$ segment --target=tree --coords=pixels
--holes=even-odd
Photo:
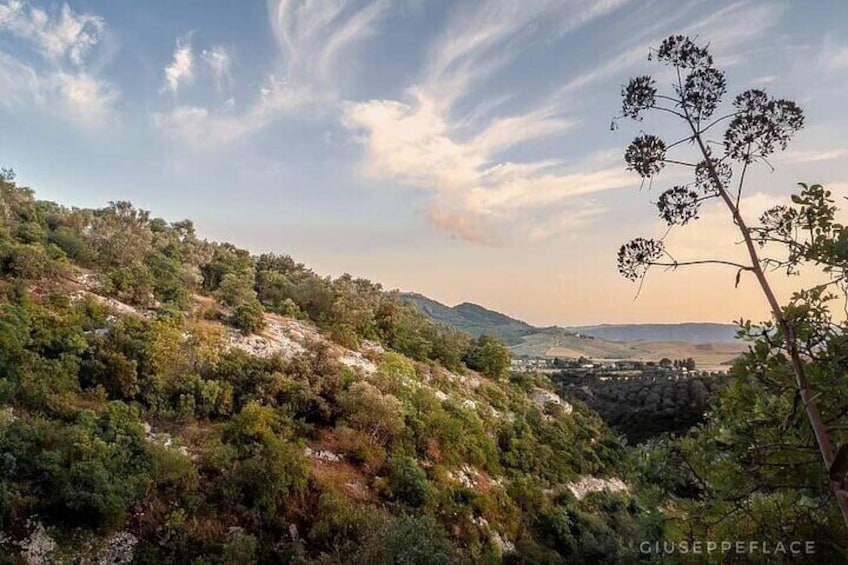
[[[815,216],[816,211],[826,212],[827,205],[814,193],[795,197],[802,208],[792,215],[778,209],[762,217],[760,227],[750,227],[740,208],[747,170],[777,151],[786,149],[790,140],[804,125],[803,112],[794,101],[769,97],[763,90],[751,89],[736,95],[729,113],[713,118],[727,90],[724,73],[716,68],[708,48],[697,45],[687,37],[678,35],[667,38],[648,58],[672,67],[676,79],[671,93],[660,94],[651,76],[634,77],[623,89],[622,117],[640,120],[646,112],[669,114],[684,124],[686,132],[682,138],[667,144],[656,135],[641,133],[624,152],[627,166],[649,182],[667,165],[685,166],[694,172],[692,183],[672,187],[658,196],[657,207],[661,218],[671,226],[682,226],[697,218],[703,202],[716,198],[727,209],[742,238],[748,257],[743,263],[719,258],[704,260],[677,260],[666,249],[662,240],[638,238],[622,246],[618,254],[618,266],[622,275],[631,280],[642,281],[651,266],[661,266],[673,269],[686,265],[709,264],[729,266],[737,270],[737,285],[742,273],[753,275],[762,291],[774,319],[774,330],[767,336],[788,359],[799,403],[805,412],[846,526],[848,522],[848,493],[842,487],[844,472],[835,462],[848,460],[848,445],[835,454],[805,367],[813,352],[802,351],[797,321],[791,307],[782,309],[766,274],[766,267],[781,267],[792,273],[804,260],[828,267],[816,245],[827,238]],[[769,242],[783,243],[789,250],[789,259],[779,260],[761,257],[762,245]],[[810,236],[806,242],[795,238],[798,225],[809,229]],[[690,163],[691,153],[672,157],[670,151],[683,152],[686,146],[694,148],[695,160]],[[719,125],[725,126],[721,142],[712,138]],[[738,179],[733,187],[734,174]]]
[[[396,456],[391,459],[389,481],[392,493],[395,499],[414,507],[420,507],[426,504],[432,496],[432,490],[427,480],[425,472],[421,469],[413,458],[406,456]]]
[[[395,564],[443,565],[458,561],[441,525],[431,516],[402,516],[379,520],[371,524],[370,533],[354,557],[352,563]]]
[[[232,325],[247,335],[260,332],[265,326],[265,315],[263,307],[260,302],[254,299],[239,305],[234,310],[229,320]]]
[[[346,420],[356,429],[368,434],[379,443],[384,444],[390,441],[400,434],[404,426],[402,406],[396,397],[387,394],[383,394],[374,386],[364,381],[360,381],[353,384],[339,396],[338,402]]]
[[[467,366],[474,370],[479,371],[488,377],[496,380],[501,378],[507,374],[510,366],[511,356],[507,347],[496,338],[486,335],[481,335],[472,345],[466,354],[464,360]]]
[[[121,201],[111,202],[108,207],[95,212],[95,216],[91,226],[90,237],[99,257],[99,261],[103,266],[121,269],[139,264],[150,252],[152,248],[153,234],[149,225],[149,212],[137,209],[130,202]]]

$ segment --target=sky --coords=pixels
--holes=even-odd
[[[0,0],[0,165],[16,169],[19,183],[34,188],[39,197],[74,206],[98,207],[123,199],[172,221],[191,218],[201,236],[262,252],[287,253],[320,273],[336,276],[346,272],[382,283],[385,288],[419,292],[446,303],[476,302],[539,325],[592,323],[761,320],[768,315],[754,280],[745,279],[734,289],[735,271],[713,267],[650,272],[641,290],[618,275],[614,255],[621,244],[637,236],[656,237],[666,233],[653,204],[661,190],[686,178],[686,170],[666,170],[649,189],[624,165],[623,150],[640,130],[672,137],[679,130],[665,120],[609,124],[620,108],[620,86],[634,75],[655,74],[662,89],[671,83],[666,69],[647,61],[648,50],[671,33],[689,34],[710,45],[718,66],[727,72],[730,94],[754,87],[798,101],[806,111],[807,125],[786,151],[750,173],[741,207],[751,217],[787,199],[799,181],[823,183],[839,195],[848,194],[848,112],[848,2],[673,0],[292,0],[70,1]],[[677,259],[734,258],[742,252],[726,211],[707,206],[698,221],[670,232],[665,242]],[[775,285],[783,298],[803,281],[775,275]]]

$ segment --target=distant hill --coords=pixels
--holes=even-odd
[[[512,318],[504,314],[467,302],[451,307],[417,293],[402,293],[402,297],[413,304],[423,313],[436,322],[451,326],[476,336],[484,334],[497,336],[509,344],[513,345],[521,343],[523,336],[538,332],[538,329],[523,321]]]
[[[653,341],[670,341],[696,344],[707,343],[729,343],[734,342],[737,329],[735,325],[714,323],[678,323],[676,324],[608,324],[592,326],[572,327],[566,329],[570,331],[584,335],[602,338],[608,340],[622,342]]]
[[[451,326],[476,336],[484,334],[497,336],[509,345],[513,355],[535,357],[565,357],[574,358],[582,356],[599,359],[624,359],[657,360],[663,357],[679,358],[692,357],[702,366],[718,366],[729,360],[745,348],[735,338],[735,326],[728,324],[706,323],[654,324],[612,324],[572,327],[536,327],[525,322],[475,304],[467,302],[451,307],[417,293],[405,293],[401,296],[434,321]]]

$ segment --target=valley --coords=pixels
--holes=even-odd
[[[525,322],[475,304],[465,303],[450,307],[419,294],[405,293],[401,297],[413,304],[433,321],[451,326],[474,335],[492,335],[504,340],[516,358],[545,359],[561,358],[572,359],[586,358],[592,360],[608,362],[622,360],[657,362],[664,358],[677,359],[693,358],[700,369],[708,371],[726,371],[734,358],[747,349],[746,343],[735,340],[736,326],[728,324],[700,323],[665,324],[635,324],[569,327],[535,327]]]

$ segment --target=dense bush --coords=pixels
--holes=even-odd
[[[73,526],[94,527],[119,527],[126,519],[133,505],[141,499],[150,481],[151,458],[146,449],[142,429],[132,411],[120,402],[109,405],[99,416],[89,412],[80,412],[71,423],[35,417],[32,421],[16,420],[0,427],[0,450],[3,454],[3,489],[6,493],[6,511],[33,513]]]
[[[252,334],[261,331],[265,326],[265,313],[261,304],[254,299],[238,305],[235,307],[230,319],[230,323],[245,334]]]
[[[115,533],[136,535],[135,563],[497,563],[500,555],[494,534],[515,541],[518,557],[561,556],[565,520],[575,543],[571,556],[594,556],[587,548],[620,548],[639,513],[569,502],[565,518],[553,509],[564,483],[582,474],[606,474],[621,471],[622,449],[598,419],[577,408],[572,416],[540,409],[527,396],[527,391],[547,383],[534,377],[514,381],[503,378],[509,360],[503,345],[489,338],[476,339],[433,323],[397,296],[364,279],[322,277],[285,256],[254,256],[231,245],[199,241],[190,222],[169,223],[121,201],[99,210],[71,210],[36,198],[3,176],[0,183],[0,516],[5,537],[0,538],[0,555],[29,534],[33,518],[44,523],[70,561],[98,561],[91,553]],[[362,348],[377,367],[374,373],[342,364],[338,346],[323,340],[302,339],[304,351],[288,356],[257,357],[228,344],[238,336],[221,321],[246,333],[261,331],[267,312],[306,319],[337,343],[357,349],[367,339],[385,346]],[[467,364],[485,375],[468,374]]]
[[[432,495],[431,488],[424,472],[417,464],[415,459],[407,456],[397,456],[392,458],[389,479],[393,497],[397,500],[413,507],[420,507],[426,504]]]
[[[495,338],[485,335],[481,335],[465,354],[463,360],[469,368],[476,370],[493,379],[498,379],[506,376],[509,370],[511,357],[509,351],[506,346]]]

